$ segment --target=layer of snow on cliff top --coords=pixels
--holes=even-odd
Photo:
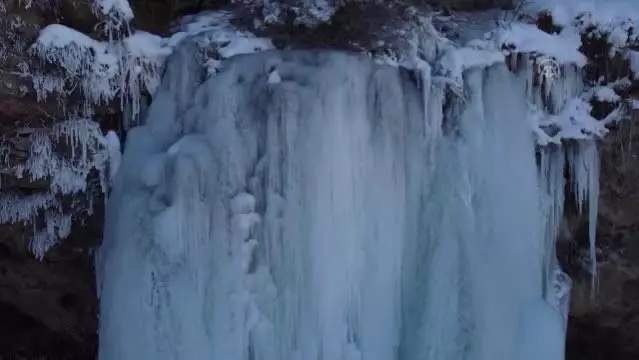
[[[109,81],[115,79],[118,73],[130,69],[122,69],[120,65],[132,62],[136,65],[133,76],[143,76],[148,91],[153,93],[154,88],[153,84],[159,83],[161,71],[149,71],[160,69],[167,58],[180,41],[188,37],[195,37],[202,45],[214,48],[219,56],[207,64],[210,73],[214,73],[220,61],[235,55],[256,52],[275,48],[269,39],[255,37],[252,33],[238,30],[230,24],[231,14],[226,12],[208,12],[183,18],[181,24],[175,29],[176,33],[168,39],[142,31],[138,31],[123,39],[121,44],[97,41],[80,32],[60,24],[49,25],[41,31],[31,51],[47,61],[60,65],[73,75],[90,73],[90,75],[108,81],[100,84],[100,93],[113,94]],[[104,0],[95,0],[106,9],[123,6],[126,1]],[[91,85],[87,90],[93,91],[95,87]],[[145,79],[149,77],[157,77],[157,79]]]
[[[599,121],[590,115],[592,107],[585,99],[579,98],[574,98],[567,103],[562,111],[555,115],[550,115],[543,112],[538,109],[531,109],[530,117],[537,137],[537,143],[542,146],[550,144],[561,144],[562,139],[566,139],[585,140],[595,138],[600,138],[606,135],[609,129],[606,128],[607,120]],[[545,131],[547,128],[549,132]]]
[[[434,70],[433,75],[441,77],[447,81],[454,91],[461,93],[463,86],[463,72],[468,69],[475,67],[487,67],[505,61],[504,55],[496,49],[493,43],[478,40],[475,42],[470,42],[467,46],[461,47],[452,46],[445,50],[439,58],[434,66]]]
[[[551,12],[556,23],[563,25],[569,25],[575,17],[581,14],[590,13],[594,22],[602,24],[615,22],[618,18],[632,19],[639,22],[639,3],[635,0],[563,0],[559,1],[555,0],[535,0],[529,6],[530,10],[537,12],[546,10]]]
[[[164,59],[171,54],[172,50],[167,39],[161,37],[153,34],[142,31],[136,31],[134,34],[124,39],[123,42],[129,54],[134,57],[149,59]]]
[[[221,11],[217,12],[203,12],[196,15],[184,17],[179,25],[173,29],[174,35],[170,38],[169,43],[174,46],[188,36],[199,36],[199,40],[207,44],[215,44],[224,45],[219,48],[219,53],[223,58],[227,58],[236,55],[252,53],[265,50],[273,49],[274,47],[270,39],[256,37],[253,33],[246,31],[242,31],[232,26],[230,22],[232,15],[230,12]]]
[[[80,32],[66,26],[58,24],[51,24],[40,31],[37,43],[42,45],[42,46],[54,48],[60,48],[71,45],[76,45],[82,47],[94,47],[96,51],[102,50],[106,49],[104,45],[97,41]]]
[[[188,37],[196,37],[201,44],[216,49],[220,58],[210,58],[206,64],[209,74],[215,73],[222,60],[229,58],[236,55],[248,54],[275,48],[270,39],[257,37],[253,33],[246,31],[242,31],[231,25],[232,13],[223,11],[215,12],[203,12],[195,15],[183,17],[178,25],[172,29],[174,33],[168,40],[170,46],[175,47],[179,42]]]
[[[620,101],[621,97],[611,88],[607,86],[598,86],[593,89],[593,95],[598,101],[614,103]]]
[[[587,61],[586,57],[578,50],[581,45],[581,40],[579,36],[576,32],[567,30],[562,31],[560,35],[552,35],[542,31],[535,24],[514,23],[496,33],[498,43],[515,52],[538,53],[555,58],[559,63],[566,64],[574,64],[580,67],[584,66]]]
[[[63,67],[70,73],[77,74],[87,70],[88,68],[99,69],[103,76],[108,77],[113,77],[118,66],[118,60],[113,54],[108,51],[107,45],[91,38],[82,33],[60,24],[52,24],[41,30],[38,39],[32,46],[30,51],[35,53],[42,58],[59,65]]]

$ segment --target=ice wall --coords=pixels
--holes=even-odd
[[[547,268],[546,220],[543,216],[533,137],[527,118],[526,88],[502,65],[465,71],[463,98],[445,93],[445,83],[424,73],[377,65],[365,57],[335,52],[269,52],[232,58],[216,76],[204,81],[195,45],[187,41],[171,56],[163,82],[151,106],[146,125],[131,131],[107,209],[106,233],[98,268],[101,295],[100,360],[465,360],[563,360],[563,324],[561,314],[544,300]]]

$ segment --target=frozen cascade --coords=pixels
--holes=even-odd
[[[526,90],[503,64],[464,72],[465,98],[444,97],[444,84],[433,78],[399,68],[376,65],[368,58],[336,52],[267,52],[230,59],[216,76],[205,81],[194,44],[186,42],[171,56],[164,79],[149,110],[147,124],[130,131],[108,205],[106,231],[98,268],[101,299],[100,360],[109,360],[513,360],[563,360],[564,331],[563,315],[545,299],[545,274],[549,273],[547,240],[549,215],[540,211],[546,190],[539,179],[553,180],[537,171],[534,138],[524,114],[528,111]],[[432,124],[441,124],[442,131],[433,137]],[[275,71],[280,81],[268,81]]]

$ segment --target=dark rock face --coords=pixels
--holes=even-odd
[[[632,145],[639,140],[639,130],[636,125],[639,114],[635,114],[633,120],[621,123],[604,141],[601,146],[602,162],[600,181],[601,188],[597,238],[598,242],[599,278],[594,300],[591,296],[590,278],[583,276],[578,277],[573,290],[572,314],[569,323],[567,347],[567,360],[595,360],[604,359],[627,360],[639,358],[639,266],[639,243],[636,237],[639,232],[639,215],[637,207],[639,203],[639,148]],[[575,229],[573,241],[583,243],[579,238],[585,236],[584,230],[588,222],[581,219]]]
[[[15,254],[15,250],[2,243],[0,250],[2,258],[0,268],[0,316],[3,320],[0,326],[0,359],[35,359],[40,358],[85,360],[94,359],[95,349],[97,342],[97,312],[91,262],[89,256],[77,254],[69,251],[69,247],[53,250],[59,253],[41,262],[35,260],[30,253]]]

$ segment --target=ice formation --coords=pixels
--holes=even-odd
[[[30,198],[24,198],[24,204],[16,200],[22,196],[15,193],[0,194],[0,223],[14,223],[12,214],[32,210],[27,217],[36,233],[30,245],[40,259],[47,249],[68,235],[68,231],[59,231],[51,224],[54,219],[78,218],[81,212],[91,213],[95,192],[91,188],[89,173],[98,170],[100,192],[107,192],[111,179],[117,171],[120,161],[120,140],[115,132],[103,134],[94,118],[95,108],[118,101],[123,114],[122,131],[139,124],[140,117],[144,115],[145,96],[152,96],[159,85],[165,61],[179,42],[186,37],[200,35],[198,42],[214,50],[216,56],[209,59],[209,70],[212,75],[224,59],[237,55],[274,48],[270,41],[236,29],[230,23],[231,14],[227,12],[207,13],[183,18],[171,37],[165,38],[141,31],[134,31],[123,26],[133,17],[126,0],[95,0],[93,9],[106,19],[104,23],[109,34],[109,41],[97,41],[80,32],[60,24],[53,24],[41,29],[38,39],[29,47],[29,54],[42,61],[41,67],[21,63],[19,76],[32,79],[38,101],[57,100],[67,113],[65,119],[46,119],[57,124],[46,130],[20,129],[29,139],[28,160],[16,163],[10,156],[12,139],[4,136],[0,145],[1,173],[14,177],[50,181],[49,193],[42,195],[54,199],[36,208],[30,207]],[[68,195],[83,199],[86,194],[86,205],[79,206],[74,199],[72,210],[63,207],[61,198]],[[79,95],[80,104],[69,104],[69,94]],[[60,154],[60,144],[65,150]],[[52,64],[56,70],[51,73]]]
[[[565,168],[569,165],[577,198],[596,215],[596,148],[586,141],[543,147],[538,165],[535,156],[536,142],[528,114],[533,104],[543,113],[557,115],[581,88],[573,77],[553,85],[537,98],[528,64],[514,76],[503,63],[463,69],[460,93],[450,93],[451,83],[441,76],[433,76],[427,63],[417,70],[377,65],[365,56],[315,51],[267,52],[230,58],[208,80],[195,43],[187,39],[171,54],[164,79],[157,91],[145,125],[131,130],[107,210],[106,231],[98,268],[101,301],[100,360],[156,359],[373,360],[465,359],[562,360],[570,281],[556,263],[554,243],[563,214]]]
[[[25,178],[32,182],[46,181],[50,192],[25,196],[3,190],[0,194],[0,224],[13,223],[31,224],[34,233],[29,246],[36,257],[42,259],[47,250],[61,239],[67,238],[70,233],[72,217],[78,213],[92,213],[92,184],[89,180],[89,173],[97,170],[100,191],[106,191],[108,181],[105,170],[109,162],[117,161],[119,147],[107,152],[108,144],[97,123],[89,119],[75,118],[57,122],[46,129],[22,129],[29,145],[28,158],[24,161],[17,161],[8,157],[3,159],[0,174],[18,178]],[[2,142],[0,152],[12,152],[11,141]],[[70,207],[63,207],[63,196],[73,196]]]

